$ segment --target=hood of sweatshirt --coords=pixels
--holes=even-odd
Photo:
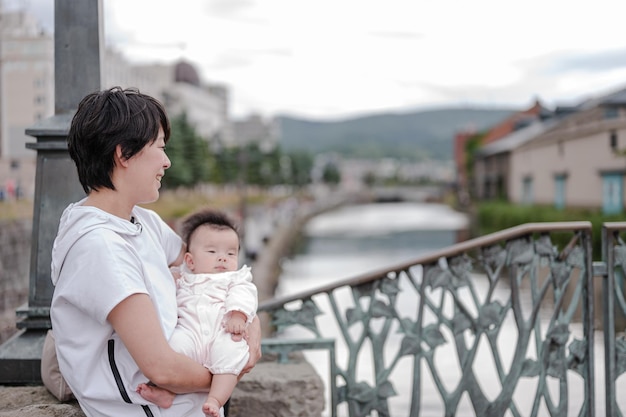
[[[95,207],[89,206],[83,206],[85,199],[69,205],[64,211],[60,220],[57,235],[54,241],[52,250],[51,273],[52,284],[56,285],[64,262],[68,253],[71,248],[80,238],[94,229],[105,228],[113,231],[121,235],[135,236],[141,234],[141,225],[118,217]]]

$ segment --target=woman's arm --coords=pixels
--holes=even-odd
[[[213,377],[206,368],[184,355],[175,352],[169,345],[164,335],[154,306],[148,295],[139,293],[129,296],[112,309],[107,318],[123,342],[144,375],[152,382],[158,386],[177,393],[197,392],[201,391],[208,392]],[[259,353],[260,351],[260,337],[259,339]]]
[[[181,249],[181,250],[176,260],[172,262],[169,266],[170,267],[177,267],[182,265],[184,259],[184,255],[186,251],[186,246],[183,242]]]

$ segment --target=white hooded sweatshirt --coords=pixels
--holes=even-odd
[[[112,215],[94,207],[82,206],[83,200],[67,207],[63,213],[52,252],[51,279],[55,286],[51,307],[51,317],[60,369],[86,415],[90,417],[135,416],[140,417],[147,416],[178,417],[185,416],[204,417],[201,407],[207,395],[202,393],[178,395],[170,409],[161,409],[145,400],[134,391],[137,385],[147,380],[107,320],[108,315],[115,306],[130,295],[140,293],[149,294],[159,315],[165,337],[169,340],[177,320],[176,287],[168,266],[179,256],[182,245],[181,239],[156,213],[136,206],[132,212],[134,223]]]

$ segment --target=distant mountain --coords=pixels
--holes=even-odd
[[[365,158],[396,157],[416,160],[426,157],[443,160],[452,159],[454,134],[461,130],[470,129],[483,130],[500,122],[518,109],[447,108],[406,113],[387,113],[337,121],[314,121],[279,115],[278,120],[281,130],[281,148],[288,152],[302,150],[314,153],[327,152],[336,152],[346,156]]]

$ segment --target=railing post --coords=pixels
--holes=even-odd
[[[615,378],[616,380],[615,357],[615,347],[614,343],[615,337],[614,315],[615,303],[614,292],[615,294],[615,264],[613,247],[614,231],[609,229],[606,224],[603,224],[602,231],[602,258],[606,264],[606,273],[603,277],[603,317],[605,376],[605,387],[606,417],[617,417]]]
[[[583,247],[585,251],[585,268],[586,272],[585,277],[580,279],[586,279],[586,283],[583,286],[583,292],[581,301],[583,304],[583,311],[587,310],[583,315],[583,333],[587,339],[586,347],[587,349],[587,359],[586,363],[587,371],[587,377],[585,380],[585,386],[586,396],[589,406],[589,417],[593,417],[596,415],[595,411],[595,387],[596,381],[595,376],[594,329],[595,313],[594,302],[595,296],[594,283],[592,232],[590,230],[581,232],[583,238]]]

